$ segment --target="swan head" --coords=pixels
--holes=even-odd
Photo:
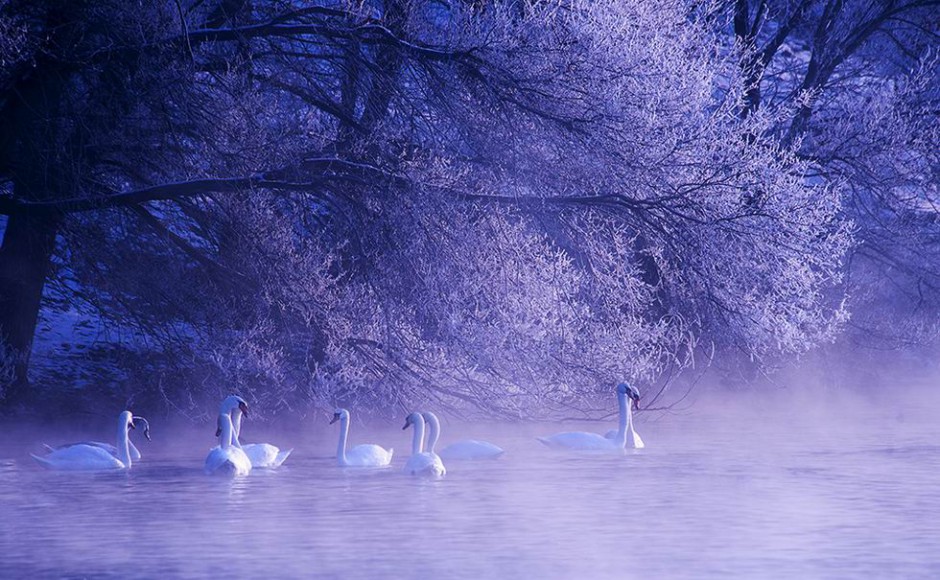
[[[237,408],[246,418],[249,413],[248,404],[240,395],[233,394],[226,397],[223,401],[220,407],[220,414],[228,414]],[[221,427],[218,427],[215,436],[218,437],[221,435]]]
[[[340,408],[336,409],[330,422],[332,424],[338,421],[348,421],[349,417],[349,411],[345,409]]]
[[[119,425],[123,425],[125,430],[134,429],[136,428],[133,421],[133,417],[131,411],[123,411],[119,417]]]
[[[638,389],[626,382],[623,382],[618,385],[617,390],[618,394],[625,395],[630,398],[635,409],[639,410],[639,406],[640,394]]]
[[[136,423],[141,422],[144,426],[144,435],[147,440],[151,441],[150,429],[149,422],[145,418],[138,416],[132,416],[132,423],[131,421],[132,428],[136,428]]]
[[[421,424],[423,427],[425,420],[421,413],[417,412],[413,412],[406,417],[405,423],[402,430],[405,430],[409,427],[415,424]]]
[[[240,396],[236,394],[231,394],[224,399],[221,405],[220,412],[223,413],[228,413],[237,408],[239,411],[247,417],[249,413],[248,403]]]

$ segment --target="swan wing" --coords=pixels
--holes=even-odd
[[[278,467],[284,463],[287,458],[292,452],[293,448],[285,451],[280,451],[277,455],[274,463],[271,467]]]
[[[372,444],[362,444],[349,449],[346,453],[346,466],[371,467],[383,467],[389,465],[393,456],[394,450],[392,449],[387,450],[378,445]]]
[[[40,465],[49,469],[78,471],[79,470],[101,470],[124,469],[126,465],[104,448],[92,444],[81,443],[59,447],[42,457],[30,454]]]
[[[462,440],[449,445],[441,451],[439,455],[442,459],[453,460],[463,460],[494,459],[499,457],[504,454],[504,450],[496,445],[485,441],[471,440]]]
[[[278,447],[265,443],[258,443],[256,444],[243,444],[242,449],[250,461],[253,468],[264,468],[275,467],[280,464],[276,462],[280,451]]]

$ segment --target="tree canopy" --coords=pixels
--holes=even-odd
[[[9,397],[28,398],[31,349],[36,322],[69,313],[111,331],[97,357],[82,355],[74,364],[111,369],[106,388],[183,407],[236,387],[267,406],[356,404],[382,413],[425,401],[506,416],[548,414],[587,400],[623,376],[651,385],[692,363],[701,345],[755,359],[798,354],[835,337],[847,319],[847,259],[872,238],[854,207],[882,192],[920,191],[937,165],[927,144],[937,125],[917,118],[930,92],[921,69],[871,75],[897,79],[888,93],[856,70],[868,38],[813,39],[811,54],[786,43],[837,8],[815,2],[702,4],[667,0],[629,4],[616,0],[449,2],[414,0],[307,2],[226,0],[135,4],[122,1],[75,2],[45,0],[0,2],[0,212],[7,216],[0,258],[0,328],[6,353]],[[896,169],[894,189],[866,188],[861,159]],[[904,119],[912,141],[872,139],[877,127],[899,129],[894,119]],[[849,126],[843,111],[873,94],[866,117]],[[69,382],[61,372],[44,380]]]

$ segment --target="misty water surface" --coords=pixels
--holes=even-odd
[[[530,424],[516,426],[444,425],[443,444],[461,435],[485,437],[507,448],[506,457],[494,462],[449,463],[445,480],[418,480],[398,472],[408,453],[410,433],[391,423],[368,432],[354,423],[350,443],[375,442],[396,448],[394,468],[383,470],[340,469],[332,459],[337,431],[326,426],[326,417],[310,416],[307,431],[276,433],[246,423],[245,439],[257,433],[296,451],[279,471],[257,471],[234,481],[204,476],[201,465],[212,438],[209,428],[174,432],[154,421],[155,443],[140,445],[145,458],[128,473],[59,473],[39,469],[25,453],[36,445],[30,436],[4,440],[0,453],[0,577],[87,577],[96,578],[201,577],[626,578],[940,578],[940,434],[929,407],[918,404],[835,408],[835,415],[804,412],[783,404],[757,405],[741,411],[706,404],[667,418],[641,417],[638,428],[649,447],[620,456],[581,455],[545,450],[532,436],[580,427],[601,431],[608,425]],[[49,432],[43,439],[58,444],[62,437]],[[110,419],[95,435],[112,432]]]

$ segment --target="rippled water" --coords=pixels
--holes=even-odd
[[[508,449],[504,458],[489,462],[450,462],[443,481],[418,480],[398,472],[407,455],[409,436],[393,424],[365,435],[354,424],[350,443],[372,441],[396,447],[395,468],[374,471],[337,468],[331,456],[336,432],[319,426],[305,435],[271,437],[273,443],[291,443],[296,449],[283,468],[228,481],[205,476],[200,470],[212,429],[174,435],[153,424],[158,443],[141,445],[145,458],[128,473],[64,473],[41,470],[24,453],[35,448],[33,441],[5,440],[0,450],[0,577],[193,577],[664,578],[938,578],[940,572],[940,431],[928,412],[919,418],[864,416],[837,428],[826,422],[801,422],[796,418],[744,420],[695,413],[639,423],[648,448],[620,456],[566,454],[543,448],[533,437],[579,426],[528,425],[502,428],[488,438]],[[477,425],[471,434],[481,437],[486,429]],[[600,431],[606,426],[591,424],[580,427]],[[442,443],[454,439],[445,429]]]

